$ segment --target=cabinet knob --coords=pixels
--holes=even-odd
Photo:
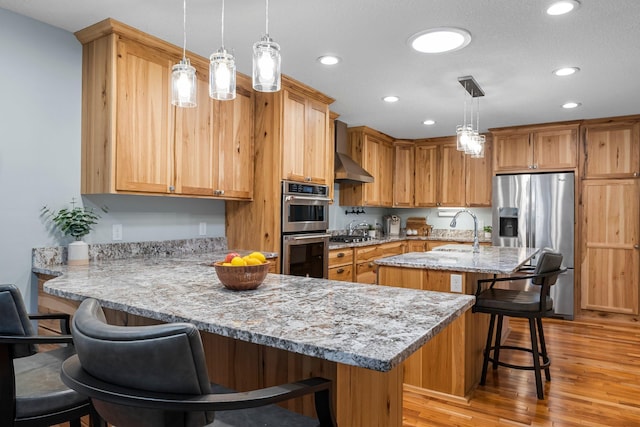
[[[173,192],[174,190],[175,192],[175,186],[169,186],[169,191]]]
[[[224,190],[215,190],[214,189],[213,194],[217,196],[221,196],[224,195]]]
[[[345,253],[341,252],[336,255],[338,256],[336,257],[341,258],[345,256]]]
[[[634,249],[640,249],[640,245],[636,244],[635,246],[634,244]]]
[[[340,268],[335,271],[339,274],[344,273],[344,269],[342,268]]]
[[[373,262],[369,262],[368,265],[369,267],[373,268],[375,264]]]
[[[638,172],[634,172],[633,175],[634,177],[638,177],[639,175],[639,173]]]
[[[310,177],[305,177],[305,181],[308,182],[309,182],[313,179]]]

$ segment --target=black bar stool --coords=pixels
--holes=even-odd
[[[535,374],[538,399],[544,399],[541,372],[544,368],[546,380],[550,382],[549,360],[543,331],[542,318],[553,313],[553,301],[550,296],[550,287],[556,283],[558,275],[567,270],[561,268],[562,254],[543,250],[538,263],[532,274],[520,276],[479,280],[477,284],[476,301],[472,312],[487,313],[491,315],[488,334],[485,347],[483,366],[480,385],[484,385],[486,381],[487,370],[489,361],[493,362],[493,368],[497,369],[498,365],[516,369],[534,370]],[[528,319],[531,339],[531,348],[501,345],[501,337],[503,320],[504,316]],[[500,353],[504,349],[530,352],[533,356],[533,365],[516,365],[499,361]],[[505,281],[530,279],[532,284],[540,287],[539,291],[493,288],[496,283]],[[496,320],[497,324],[495,343],[491,344]],[[492,350],[494,357],[489,357]],[[540,343],[538,348],[538,338]]]

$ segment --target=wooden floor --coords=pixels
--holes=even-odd
[[[532,371],[515,370],[501,367],[494,372],[490,366],[486,385],[477,387],[468,403],[450,402],[405,390],[403,427],[433,426],[640,426],[640,326],[632,325],[605,326],[600,324],[544,319],[544,330],[551,362],[551,381],[544,384],[545,400],[537,400],[534,375]],[[528,324],[519,320],[509,319],[513,329],[507,341],[511,345],[529,346]],[[526,360],[513,352],[508,357],[513,361]]]

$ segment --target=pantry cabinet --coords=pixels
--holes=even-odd
[[[525,173],[573,169],[577,168],[577,160],[578,146],[577,142],[579,122],[562,124],[518,127],[499,129],[491,129],[494,144],[493,151],[493,164],[495,173],[502,173],[525,172]]]
[[[171,69],[182,57],[182,49],[111,19],[107,19],[75,34],[83,45],[82,144],[82,171],[81,192],[85,194],[103,193],[126,194],[158,194],[210,198],[251,199],[253,178],[253,96],[247,76],[238,75],[238,95],[237,100],[224,102],[211,100],[208,95],[208,60],[192,54],[188,55],[198,74],[198,106],[194,108],[178,108],[171,105],[169,92]]]
[[[360,206],[391,207],[393,203],[393,180],[394,158],[394,148],[390,137],[367,127],[348,128],[350,148],[350,157],[374,177],[374,183],[342,183],[340,187],[340,206]]]

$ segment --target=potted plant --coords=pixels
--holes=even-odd
[[[49,220],[65,235],[73,237],[76,240],[68,245],[68,265],[83,265],[88,264],[88,245],[82,239],[85,235],[89,234],[95,224],[97,224],[99,217],[92,209],[88,209],[84,207],[76,206],[75,198],[71,200],[71,209],[63,208],[55,212],[50,209],[45,205],[42,209],[42,214]]]
[[[484,233],[484,235],[486,239],[491,239],[492,235],[492,226],[485,226],[483,227]]]

